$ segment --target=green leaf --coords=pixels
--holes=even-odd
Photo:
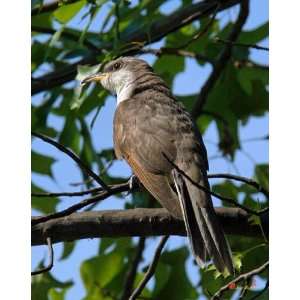
[[[212,191],[221,195],[232,198],[233,199],[237,199],[239,191],[239,189],[235,184],[228,180],[224,180],[222,183],[214,184],[212,187]]]
[[[56,9],[54,13],[54,18],[55,16],[56,20],[63,24],[66,23],[72,19],[83,7],[86,3],[86,1],[84,0],[69,4],[65,4]]]
[[[264,74],[260,76],[254,80],[251,80],[251,94],[247,94],[244,87],[241,86],[238,78],[236,68],[232,65],[228,65],[223,74],[219,79],[213,90],[209,94],[203,110],[219,115],[220,118],[216,118],[217,126],[220,140],[219,147],[225,156],[229,154],[233,159],[236,150],[240,147],[239,134],[238,136],[239,121],[242,121],[245,125],[251,116],[261,116],[268,111],[268,94],[265,83],[266,79]],[[246,88],[249,92],[249,83]]]
[[[255,165],[255,176],[260,184],[266,189],[268,190],[269,188],[269,166],[270,165],[266,164]]]
[[[99,254],[104,254],[107,249],[111,247],[111,246],[116,244],[117,240],[113,238],[101,238],[99,250]]]
[[[252,67],[243,67],[237,71],[237,78],[241,86],[248,95],[251,95],[253,92],[253,82],[259,80],[265,86],[269,85],[268,84],[268,80],[269,72],[266,70],[260,68]]]
[[[99,169],[103,169],[103,165],[97,154],[95,149],[94,148],[91,136],[91,134],[88,127],[83,118],[80,118],[81,129],[81,133],[83,140],[83,145],[82,147],[80,156],[83,161],[89,165],[91,165],[95,161],[98,165]]]
[[[159,293],[164,287],[167,283],[169,279],[170,275],[172,271],[172,267],[169,265],[164,264],[159,262],[156,269],[155,274],[155,286],[153,291],[153,295],[155,296],[159,294]]]
[[[78,65],[77,70],[76,80],[81,81],[85,78],[90,75],[92,75],[98,72],[101,66],[101,64],[97,64],[99,65],[87,66],[89,65]]]
[[[45,175],[52,177],[52,171],[51,169],[52,165],[55,161],[55,159],[49,156],[32,151],[31,154],[31,169],[33,172]]]
[[[121,270],[123,263],[123,255],[119,252],[114,251],[114,252],[105,255],[101,255],[90,259],[83,262],[80,269],[82,279],[86,290],[90,290],[97,286],[100,288],[103,288],[110,283],[113,279]]]
[[[239,39],[238,41],[242,43],[251,44],[256,44],[262,40],[269,36],[269,22],[267,22],[265,23],[253,30],[249,31],[244,31],[240,34]]]
[[[233,263],[235,270],[238,270],[236,271],[240,272],[242,265],[242,261],[243,255],[241,253],[237,253],[233,255]]]
[[[90,113],[92,110],[96,109],[97,111],[94,116],[93,120],[91,122],[90,126],[92,129],[92,125],[95,123],[96,119],[101,111],[101,110],[104,105],[107,98],[108,93],[107,91],[103,89],[99,91],[99,90],[96,86],[91,93],[85,98],[78,111],[78,114],[83,117]]]
[[[53,288],[51,288],[48,293],[49,299],[50,300],[63,300],[65,299],[65,295],[68,289],[69,288],[60,289],[60,290]]]
[[[60,258],[60,260],[63,260],[68,258],[72,253],[75,248],[76,244],[75,240],[70,242],[64,242],[63,245],[63,252]]]
[[[247,272],[256,268],[266,262],[269,258],[269,253],[268,246],[264,244],[264,247],[261,247],[261,244],[257,244],[250,252],[249,249],[245,252],[242,262],[243,260],[242,272]],[[265,275],[260,275],[265,278],[266,278],[266,272]]]
[[[63,130],[62,131],[59,138],[59,143],[63,144],[64,146],[69,147],[76,153],[79,153],[80,132],[76,124],[76,119],[74,115],[70,114],[66,117],[66,118]]]
[[[50,213],[55,212],[57,204],[61,201],[55,197],[36,197],[32,196],[31,200],[31,204],[32,208],[37,210],[45,214],[49,214]],[[46,191],[32,183],[31,188],[31,192],[34,193],[47,193]]]
[[[48,292],[52,289],[57,288],[61,290],[67,289],[71,287],[74,283],[72,281],[68,281],[64,282],[58,280],[53,277],[50,272],[46,273],[43,273],[32,277],[31,294],[31,299],[45,300],[49,300],[48,296]],[[60,298],[49,298],[52,300],[60,300]],[[38,269],[42,267],[41,263],[38,267]],[[49,293],[53,296],[53,291]]]
[[[185,266],[185,262],[189,255],[189,251],[186,247],[182,247],[172,251],[167,251],[163,252],[160,258],[159,264],[164,264],[170,267],[170,273],[168,276],[168,280],[161,286],[158,285],[157,290],[157,295],[155,295],[155,299],[170,299],[174,300],[191,299],[198,299],[198,294],[196,290],[192,285],[189,280],[186,273]],[[166,274],[169,271],[164,270]],[[174,288],[179,287],[181,288]]]
[[[34,27],[51,28],[52,28],[52,14],[50,13],[45,13],[41,14],[38,14],[32,17],[31,20],[31,26]]]
[[[185,66],[184,63],[185,62],[184,57],[180,56],[163,56],[156,60],[156,61],[153,66],[153,70],[154,69],[156,73],[160,74],[162,78],[164,78],[170,87],[172,86],[174,78],[179,73],[183,71]]]
[[[88,89],[85,88],[81,85],[79,85],[75,88],[73,98],[70,104],[70,107],[72,110],[79,109],[87,97],[89,96]],[[76,79],[77,81],[81,81],[88,76],[97,73],[101,66],[101,64],[100,64],[92,66],[80,65],[77,68],[77,74]]]
[[[31,109],[31,125],[32,131],[36,131],[44,134],[51,137],[55,137],[57,133],[55,129],[47,126],[47,121],[52,107],[57,99],[57,93],[52,93],[50,97],[43,102],[40,106],[32,106]]]

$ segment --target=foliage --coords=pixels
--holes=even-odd
[[[77,80],[44,91],[32,101],[32,130],[54,138],[77,153],[83,161],[95,170],[108,183],[120,183],[122,178],[111,175],[109,168],[116,160],[112,149],[99,150],[95,145],[93,127],[108,99],[108,93],[93,85],[82,90],[78,82],[86,74],[93,73],[100,68],[100,64],[121,53],[124,49],[139,47],[148,42],[151,23],[166,18],[160,6],[166,1],[154,1],[142,0],[135,4],[125,1],[81,0],[83,1],[60,1],[57,8],[49,12],[33,14],[32,19],[32,77],[36,78],[48,72],[62,70],[86,57],[94,56],[93,66],[77,66]],[[217,126],[219,151],[224,158],[234,161],[236,154],[241,148],[242,142],[239,136],[240,128],[252,118],[264,116],[268,111],[268,68],[257,64],[251,61],[249,48],[234,46],[231,58],[209,95],[202,114],[196,120],[197,125],[203,134],[212,123]],[[196,286],[189,277],[186,266],[190,252],[185,246],[172,250],[165,250],[159,261],[152,286],[144,289],[142,296],[154,299],[198,299],[200,295],[207,298],[232,279],[219,276],[212,265],[200,270],[201,280]],[[84,300],[104,299],[120,299],[126,273],[130,266],[137,247],[131,238],[115,240],[103,237],[97,255],[82,262],[80,272],[85,291]],[[233,251],[236,265],[241,272],[248,271],[263,263],[268,257],[268,248],[265,240],[234,236],[229,239]],[[210,60],[214,60],[223,48],[223,44],[214,42],[215,37],[225,38],[234,25],[230,23],[220,26],[219,14],[206,33],[200,38],[187,46],[186,50],[198,53]],[[63,300],[69,288],[73,285],[72,281],[62,282],[56,279],[50,273],[35,276],[32,281],[32,299],[40,299]],[[212,185],[213,191],[239,200],[240,203],[255,209],[265,208],[268,204],[267,199],[258,202],[257,191],[247,185],[225,180]],[[186,70],[187,57],[166,54],[155,58],[153,69],[164,78],[170,87],[174,87],[176,76]],[[179,47],[190,40],[208,22],[208,18],[203,18],[169,33],[163,40],[165,47],[174,48]],[[50,155],[32,150],[32,172],[53,181],[53,166],[57,160]],[[266,23],[253,30],[244,30],[238,39],[242,43],[256,44],[268,37],[268,24]],[[32,208],[43,214],[54,212],[63,200],[54,197],[42,198],[32,197]],[[146,192],[135,193],[124,205],[126,209],[138,206],[153,207],[158,205]],[[268,164],[256,164],[253,176],[264,188],[268,189]],[[143,28],[147,36],[146,41],[135,43],[123,42],[137,30]],[[177,96],[190,112],[197,101],[197,94]],[[76,242],[65,243],[61,260],[68,259],[75,249]],[[45,188],[33,181],[32,192],[37,193],[45,192]],[[135,287],[143,276],[143,270],[139,267],[134,284]],[[33,9],[39,8],[43,1],[32,1]],[[59,130],[52,122],[53,118],[63,124]],[[194,60],[201,67],[208,63],[202,59]],[[93,185],[81,174],[86,187]],[[250,291],[246,297],[256,295],[258,291]],[[182,1],[180,9],[192,1]],[[260,278],[267,279],[267,272],[260,274]],[[230,297],[235,290],[231,290],[226,296]]]

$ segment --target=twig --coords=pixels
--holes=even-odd
[[[209,77],[203,86],[200,92],[196,102],[193,109],[192,115],[195,120],[201,113],[210,92],[215,85],[219,78],[222,72],[230,59],[232,51],[232,45],[226,44],[223,50],[219,55],[215,62],[213,70]],[[232,41],[236,41],[248,17],[249,13],[249,0],[241,0],[240,11],[237,21],[234,26],[228,38],[228,40]]]
[[[101,188],[93,188],[95,189],[90,189],[85,191],[73,192],[66,192],[50,193],[52,192],[46,193],[31,193],[31,196],[36,197],[59,197],[64,196],[71,197],[87,195],[88,194],[92,194],[103,191],[103,189]]]
[[[45,267],[41,269],[34,271],[31,272],[31,276],[36,275],[50,271],[52,268],[53,267],[54,253],[52,245],[52,242],[50,237],[47,237],[46,239],[48,248],[49,256],[49,262],[48,266]]]
[[[221,178],[232,179],[238,181],[243,182],[255,188],[260,192],[266,196],[268,199],[269,197],[269,192],[264,188],[257,182],[255,180],[240,176],[224,173],[218,173],[216,174],[208,174],[207,177],[210,178]]]
[[[268,141],[269,139],[269,134],[267,134],[267,135],[259,137],[255,137],[242,140],[240,141],[243,143],[251,142],[256,141]]]
[[[142,292],[142,291],[146,285],[153,275],[155,271],[160,256],[163,248],[169,237],[170,236],[163,236],[156,250],[152,261],[144,277],[132,294],[129,299],[130,300],[135,300]]]
[[[125,183],[121,184],[112,186],[109,190],[104,190],[100,193],[97,195],[84,200],[76,204],[71,206],[66,209],[59,212],[54,213],[46,215],[47,216],[41,216],[37,218],[32,219],[32,225],[34,225],[45,222],[49,220],[55,219],[61,217],[67,216],[80,209],[91,204],[105,199],[110,196],[121,192],[128,191],[129,187],[129,183]]]
[[[48,28],[36,26],[32,26],[31,29],[33,31],[39,33],[49,34],[52,35],[56,33],[56,30],[52,29],[53,28]],[[61,35],[66,38],[70,40],[75,42],[79,42],[80,37],[75,34],[71,32],[66,31],[62,31]],[[83,43],[86,47],[92,51],[100,51],[93,43],[86,39],[83,42]]]
[[[85,185],[92,184],[93,180],[94,182],[93,178],[89,178],[83,181],[77,182],[73,182],[69,183],[69,185],[74,187],[81,186]],[[101,175],[101,170],[100,173]]]
[[[253,283],[253,277],[249,277],[244,283],[242,288],[240,292],[238,300],[244,299],[248,293],[250,288]]]
[[[246,280],[245,281],[252,277],[261,273],[268,268],[269,264],[269,260],[262,265],[261,266],[246,273],[240,275],[233,280],[228,283],[219,289],[211,298],[211,300],[220,300],[224,292],[225,292],[230,289],[230,287],[235,285],[239,282],[242,281]]]
[[[213,65],[214,61],[211,59],[207,57],[197,53],[186,50],[182,50],[187,47],[193,42],[198,39],[206,33],[211,25],[215,19],[217,13],[221,5],[220,3],[216,3],[215,6],[216,6],[213,15],[205,27],[196,34],[189,40],[185,43],[177,47],[172,48],[170,47],[162,47],[159,49],[154,49],[148,48],[139,50],[140,53],[149,54],[153,54],[157,56],[160,56],[164,54],[181,56],[195,58],[195,59],[207,61]]]
[[[269,51],[269,48],[253,44],[242,43],[236,42],[230,40],[224,39],[218,38],[220,37],[215,37],[214,40],[214,42],[219,42],[224,44],[228,44],[232,46],[236,46],[243,47],[252,48],[265,51]]]
[[[221,4],[219,1],[217,4],[216,2],[216,6],[212,16],[209,21],[203,29],[201,30],[196,34],[188,41],[182,45],[177,48],[179,49],[188,47],[191,43],[197,40],[202,36],[207,33],[207,32],[214,21],[218,12],[220,8]]]
[[[232,179],[238,181],[243,182],[255,188],[260,192],[264,194],[268,199],[269,195],[269,192],[260,185],[259,183],[252,179],[227,173],[214,173],[212,174],[207,174],[208,179],[209,178],[223,178]],[[38,197],[56,197],[65,196],[69,197],[80,196],[102,192],[104,190],[101,188],[95,188],[84,191],[72,192],[66,192],[50,193],[52,192],[44,193],[31,193],[31,196]],[[118,184],[114,185],[111,185],[108,187],[113,189],[117,186],[123,185],[128,185],[128,191],[130,190],[130,186],[129,186],[128,182]],[[219,156],[217,157],[221,157],[223,156]]]
[[[32,132],[32,135],[52,145],[69,156],[69,157],[77,163],[80,168],[96,181],[99,185],[103,187],[104,190],[109,191],[109,187],[103,182],[101,178],[88,167],[78,156],[69,149],[50,138],[44,135],[34,132]]]
[[[144,48],[139,50],[139,53],[142,54],[152,54],[159,57],[159,56],[164,55],[171,55],[187,57],[194,58],[198,60],[202,60],[207,62],[213,65],[215,61],[210,58],[199,53],[196,53],[188,50],[173,48],[166,47],[162,47],[158,49],[148,48]]]
[[[231,198],[220,195],[212,191],[196,182],[189,176],[183,171],[173,162],[163,153],[162,153],[164,157],[168,160],[168,162],[172,164],[176,170],[186,178],[194,185],[205,192],[219,199],[228,203],[230,203],[237,207],[238,207],[246,211],[250,214],[256,215],[259,216],[264,212],[265,212],[265,209],[261,211],[257,211],[249,208],[245,206],[240,204],[236,201]]]
[[[269,67],[268,65],[264,65],[258,64],[252,61],[248,60],[235,60],[233,63],[234,67],[237,68],[255,68],[267,71],[269,71]]]
[[[137,272],[138,265],[140,262],[142,258],[142,254],[144,250],[145,246],[145,237],[141,237],[139,240],[137,247],[136,253],[134,259],[133,259],[131,267],[126,275],[125,280],[124,288],[123,289],[123,293],[120,299],[123,300],[127,300],[131,294],[136,276]]]
[[[115,14],[116,20],[115,27],[116,33],[116,37],[118,41],[120,40],[120,36],[119,23],[120,19],[119,8],[119,1],[115,1]]]
[[[269,279],[266,283],[265,287],[257,294],[255,295],[251,298],[248,300],[254,300],[259,298],[257,297],[260,297],[269,287]]]

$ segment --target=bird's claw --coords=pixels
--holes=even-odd
[[[138,178],[134,175],[132,175],[129,180],[128,182],[129,186],[129,191],[128,189],[127,195],[129,194],[139,187],[139,183],[140,183]]]

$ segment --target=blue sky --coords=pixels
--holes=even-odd
[[[244,144],[247,153],[239,151],[234,162],[234,166],[223,159],[214,158],[217,153],[217,135],[215,126],[211,124],[204,137],[208,153],[211,173],[224,172],[239,173],[247,177],[253,176],[253,163],[268,162],[268,142],[264,141],[250,142]],[[80,278],[79,270],[82,261],[96,255],[99,243],[98,239],[93,240],[84,240],[77,242],[76,249],[68,259],[63,261],[57,261],[61,254],[62,246],[58,244],[54,246],[56,260],[53,271],[54,276],[61,280],[73,279],[76,285],[69,290],[66,299],[81,299],[85,293]],[[69,183],[81,181],[81,176],[73,162],[52,147],[39,141],[34,141],[32,147],[39,152],[52,155],[58,160],[53,166],[54,181],[46,177],[33,174],[32,178],[34,182],[53,192],[75,190]],[[191,59],[186,59],[185,70],[176,77],[173,90],[174,94],[191,94],[199,91],[210,71],[209,66],[200,67]],[[92,132],[95,147],[99,150],[112,147],[112,123],[115,106],[115,97],[109,97],[101,111]],[[252,118],[245,127],[241,127],[240,133],[241,140],[268,135],[268,115],[261,118]],[[246,25],[246,29],[253,29],[268,20],[268,1],[251,0],[250,15]],[[111,175],[121,175],[125,177],[131,174],[130,168],[122,161],[117,161],[110,170]],[[123,208],[124,201],[111,196],[111,198],[98,205],[96,209],[112,209]],[[35,268],[38,262],[47,255],[46,247],[32,247],[32,268]],[[251,54],[254,61],[264,64],[268,64],[268,53],[252,49]],[[238,6],[220,14],[224,23],[230,20],[234,20],[238,12]],[[168,241],[167,248],[173,248],[186,243],[186,239],[181,237],[173,237]],[[107,3],[103,8],[92,25],[92,29],[98,28],[101,21],[111,3]],[[197,270],[190,260],[187,265],[189,275],[193,282],[197,282],[198,278]],[[173,0],[166,3],[163,8],[163,12],[170,12],[178,7],[181,1]],[[52,116],[49,120],[49,124],[59,130],[63,125],[63,119]],[[150,242],[144,254],[146,264],[151,258],[156,243]],[[59,210],[79,200],[71,198],[58,205]],[[75,27],[82,26],[79,16],[72,20],[70,24]],[[40,103],[44,96],[40,94],[32,98],[34,103]],[[143,58],[150,62],[154,61],[154,56],[144,55]],[[268,39],[260,44],[268,47]],[[162,43],[157,43],[153,46],[159,47]],[[94,111],[87,118],[92,119]]]

